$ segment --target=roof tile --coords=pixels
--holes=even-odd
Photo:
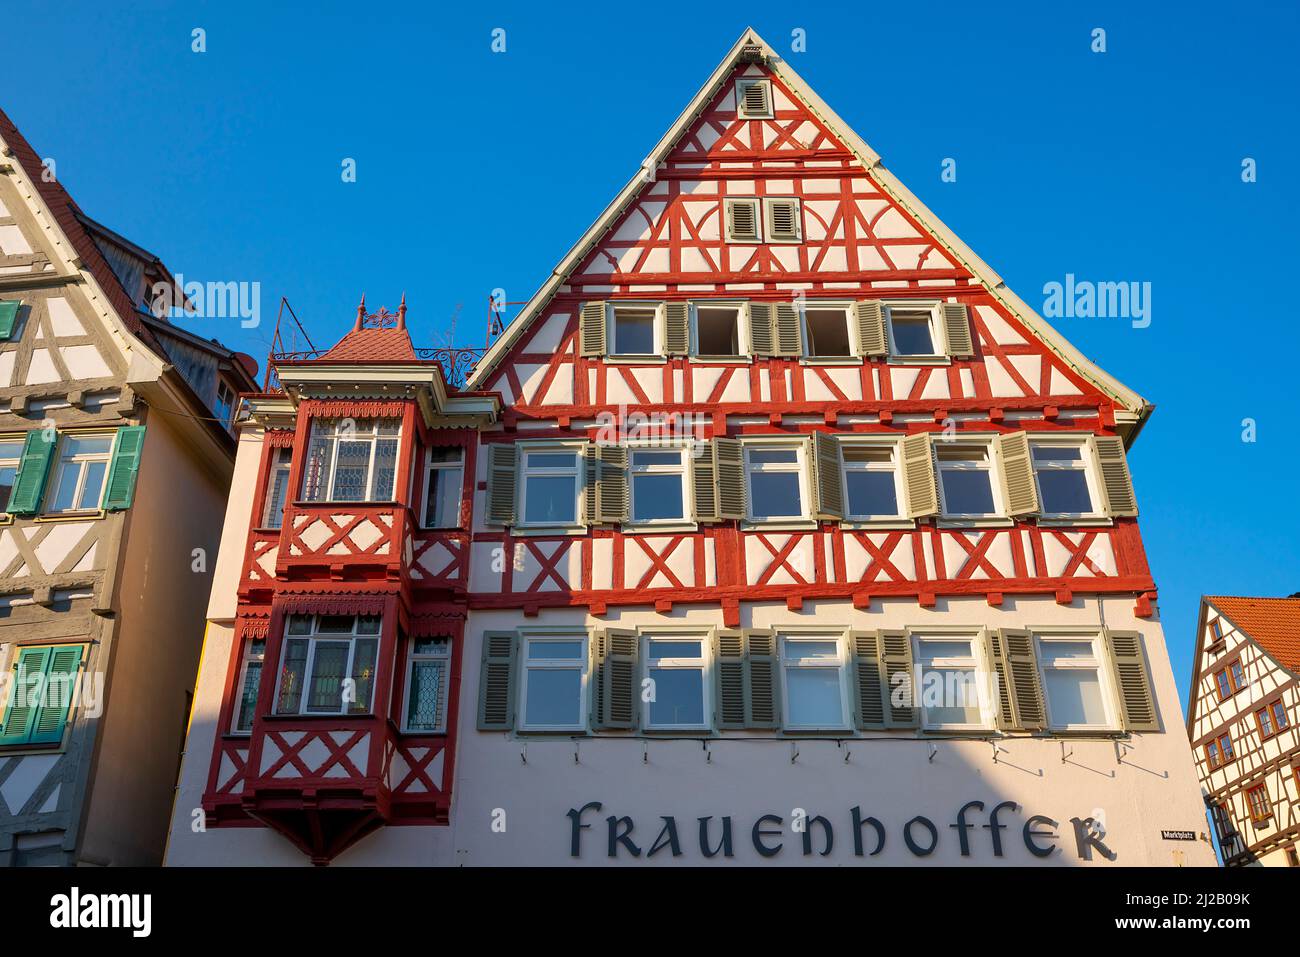
[[[1282,665],[1292,671],[1300,671],[1300,598],[1277,598],[1226,596],[1206,596],[1206,600],[1249,636]]]

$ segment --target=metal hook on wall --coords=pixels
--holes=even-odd
[[[576,738],[574,741],[574,760],[575,764],[580,764],[579,755],[579,742]]]
[[[799,753],[797,742],[791,741],[791,763],[794,764],[797,760]]]
[[[1063,739],[1060,743],[1062,754],[1062,758],[1061,756],[1062,763],[1067,763],[1068,758],[1072,757],[1074,750],[1071,746],[1068,751],[1066,750],[1067,744]]]
[[[937,755],[938,751],[937,744],[931,741],[929,745],[930,751],[928,758],[928,763],[932,763]]]
[[[527,742],[522,742],[520,754],[522,764],[527,765]]]
[[[648,764],[648,740],[643,740],[643,764]]]
[[[706,756],[706,763],[711,765],[712,759],[712,754],[710,749],[708,740],[704,740],[701,742]]]

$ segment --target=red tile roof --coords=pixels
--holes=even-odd
[[[1216,608],[1238,628],[1255,640],[1265,651],[1282,665],[1293,671],[1300,671],[1300,598],[1270,598],[1227,596],[1206,596],[1206,600]]]
[[[346,335],[331,349],[320,358],[327,360],[338,360],[362,362],[405,361],[418,361],[408,332],[404,327],[389,328],[370,328],[354,329]]]

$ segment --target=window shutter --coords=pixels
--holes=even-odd
[[[28,743],[37,716],[39,687],[31,681],[32,676],[44,676],[52,650],[48,647],[20,648],[13,670],[14,679],[10,686],[6,711],[0,730],[0,745]]]
[[[918,718],[913,695],[914,688],[910,637],[903,631],[879,631],[885,681],[884,692],[886,696],[885,714],[887,728],[914,728],[918,726]]]
[[[855,303],[855,314],[858,326],[860,346],[863,356],[883,356],[888,354],[888,343],[885,326],[884,310],[881,302],[877,300],[865,300]]]
[[[41,429],[28,432],[21,455],[19,469],[15,479],[7,511],[16,515],[34,514],[39,511],[45,485],[57,442],[51,430]]]
[[[627,520],[629,499],[628,494],[627,473],[628,451],[622,446],[592,444],[586,448],[587,483],[585,498],[585,510],[588,524],[616,524]]]
[[[693,487],[694,517],[697,522],[715,522],[720,520],[718,504],[718,492],[713,450],[709,442],[696,442],[692,448],[690,458]]]
[[[795,199],[765,199],[767,214],[768,241],[796,241],[800,240],[799,201]]]
[[[1144,653],[1141,634],[1131,631],[1112,631],[1107,629],[1106,634],[1117,692],[1121,703],[1124,730],[1160,732],[1160,725],[1149,671]]]
[[[926,433],[917,433],[903,437],[900,446],[906,502],[904,507],[906,516],[912,518],[938,513],[938,499],[930,435]]]
[[[889,690],[884,683],[879,636],[876,631],[853,631],[850,636],[852,656],[855,726],[861,730],[882,729],[887,725],[885,708]]]
[[[601,666],[600,690],[601,703],[599,728],[629,731],[635,727],[640,701],[640,687],[637,677],[638,672],[637,635],[635,631],[623,629],[604,629],[603,655]]]
[[[516,470],[517,448],[512,444],[494,444],[490,446],[487,482],[487,523],[508,525],[515,522],[516,497]]]
[[[758,199],[730,199],[725,201],[727,234],[727,240],[735,242],[759,242],[758,219]]]
[[[664,305],[665,329],[665,350],[667,355],[686,355],[689,351],[689,304],[684,302],[669,302]]]
[[[777,658],[776,637],[773,632],[765,630],[747,630],[746,635],[746,725],[751,729],[776,729],[780,727],[779,684],[779,664]]]
[[[814,483],[817,498],[816,507],[817,517],[824,520],[843,518],[843,489],[841,471],[840,444],[837,437],[829,433],[815,432],[812,436],[812,452]]]
[[[753,80],[740,83],[738,111],[740,117],[768,118],[771,112],[769,102],[769,82],[764,80]]]
[[[606,637],[604,629],[595,629],[589,635],[589,679],[591,690],[591,698],[588,722],[592,730],[598,730],[602,727],[604,708],[604,665],[606,658]]]
[[[104,509],[111,511],[127,509],[132,504],[137,475],[144,442],[145,426],[131,426],[118,429],[105,488],[102,505]]]
[[[954,357],[970,357],[974,355],[974,350],[967,306],[959,303],[941,303],[940,307],[947,344],[948,355]]]
[[[751,302],[749,306],[750,334],[752,352],[756,356],[770,356],[773,352],[773,306],[768,303]]]
[[[743,632],[735,630],[718,630],[714,637],[715,713],[716,727],[721,730],[737,730],[746,728],[746,668],[745,641]]]
[[[785,302],[775,304],[775,355],[797,357],[802,354],[799,313],[793,303]]]
[[[74,683],[81,664],[83,646],[52,647],[46,672],[46,682],[42,692],[42,701],[36,709],[30,740],[31,744],[58,744],[62,742],[74,691]]]
[[[1017,726],[1014,698],[1010,681],[1002,634],[1006,629],[996,629],[988,631],[987,644],[987,664],[997,683],[997,710],[996,717],[998,729],[1011,730]]]
[[[1032,634],[1024,629],[1001,629],[989,635],[990,647],[999,684],[999,726],[1009,730],[1042,730],[1047,724],[1045,707],[1039,669]]]
[[[516,632],[485,632],[483,636],[478,711],[478,729],[486,731],[501,730],[510,730],[514,728],[515,676],[518,641]]]
[[[1132,518],[1138,514],[1134,491],[1122,441],[1119,437],[1107,436],[1093,436],[1093,442],[1101,475],[1107,515]]]
[[[1039,512],[1039,504],[1027,432],[1021,431],[999,435],[998,440],[999,457],[1001,462],[999,478],[1008,515],[1016,516]]]
[[[717,488],[718,514],[721,519],[744,519],[746,515],[746,503],[743,449],[740,441],[734,438],[718,437],[712,441],[713,465]]]
[[[8,340],[12,338],[16,326],[18,312],[21,306],[21,300],[5,300],[0,302],[0,340]]]
[[[606,303],[602,301],[591,301],[581,304],[579,315],[579,330],[580,352],[581,356],[602,356],[606,349]]]

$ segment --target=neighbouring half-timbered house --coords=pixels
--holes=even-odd
[[[1300,596],[1269,598],[1206,595],[1201,602],[1187,722],[1187,728],[1221,858],[1227,866],[1263,865],[1300,867],[1300,683]]]
[[[245,545],[219,574],[199,695],[204,735],[191,734],[169,863],[541,864],[1066,863],[1161,865],[1214,863],[1142,543],[1126,453],[1152,406],[1075,351],[887,170],[874,152],[755,34],[747,30],[628,184],[446,400],[471,403],[463,455],[433,451],[458,443],[424,431],[453,412],[440,398],[375,413],[364,405],[388,395],[327,356],[279,364],[283,392],[254,398],[226,531]],[[364,510],[321,490],[339,417],[351,418],[369,442],[392,441],[397,478],[362,496],[350,479],[346,501],[368,500],[389,517],[363,526]],[[449,715],[430,738],[402,724],[424,698],[415,666],[447,639],[437,696]],[[279,531],[260,518],[281,467],[290,492]],[[420,594],[457,609],[418,627]],[[402,820],[402,804],[429,800],[447,812]],[[360,602],[361,563],[387,597]],[[420,388],[444,381],[435,363],[425,362]],[[356,398],[313,412],[322,395]],[[429,511],[457,486],[465,498]],[[445,462],[465,477],[443,484]],[[364,472],[369,444],[349,464]]]
[[[156,257],[84,215],[4,113],[0,113],[0,864],[155,864],[161,861],[201,638],[202,608],[207,597],[234,454],[233,397],[253,387],[253,361],[176,327],[145,309],[173,279]]]

